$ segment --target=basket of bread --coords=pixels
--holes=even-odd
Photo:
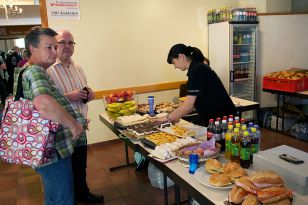
[[[198,154],[199,157],[198,164],[199,167],[204,164],[207,160],[213,158],[217,158],[219,154],[220,149],[220,145],[216,143],[214,138],[210,139],[212,140],[201,142],[203,143],[197,143],[189,145],[183,146],[176,150],[176,154],[178,157],[179,162],[185,167],[189,167],[189,155],[193,153]]]
[[[270,73],[264,76],[263,81],[263,89],[268,89],[281,91],[292,92],[298,92],[306,90],[308,90],[308,70],[300,69],[294,69],[294,68],[289,70],[281,71]]]

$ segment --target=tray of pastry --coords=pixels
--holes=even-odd
[[[147,135],[159,132],[161,131],[157,128],[159,128],[160,124],[159,122],[148,122],[144,123],[127,126],[125,130],[126,131],[123,131],[124,134],[131,138],[134,138],[139,139],[143,138]]]
[[[180,125],[172,125],[172,123],[163,123],[165,124],[161,124],[159,130],[161,130],[162,131],[178,137],[191,137],[196,135],[196,132]]]
[[[156,132],[158,133],[149,134],[151,135],[146,135],[145,138],[141,139],[141,142],[145,144],[147,146],[151,148],[155,147],[157,145],[161,145],[161,144],[174,142],[178,137],[168,133],[162,132]]]

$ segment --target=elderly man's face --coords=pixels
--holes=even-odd
[[[44,35],[43,35],[41,36],[40,37],[40,42],[38,46],[36,47],[30,46],[31,55],[30,60],[35,64],[41,65],[43,67],[47,69],[50,66],[55,63],[57,56],[57,46],[58,48],[57,42],[55,37],[48,36]]]
[[[68,32],[62,32],[64,33],[59,33],[56,37],[59,47],[58,48],[58,58],[61,59],[68,59],[73,55],[74,51],[74,46],[75,44],[73,36]]]

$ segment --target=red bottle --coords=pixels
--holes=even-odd
[[[214,131],[215,126],[214,123],[214,119],[210,119],[209,122],[209,124],[207,128],[207,140],[208,140],[212,139]]]

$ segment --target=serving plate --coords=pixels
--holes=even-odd
[[[205,170],[204,166],[203,166],[199,168],[198,168],[195,173],[194,176],[195,179],[200,183],[208,187],[218,189],[231,189],[233,186],[234,185],[230,183],[229,185],[223,187],[219,187],[211,185],[209,182],[209,176],[210,178],[211,174],[207,173]]]

